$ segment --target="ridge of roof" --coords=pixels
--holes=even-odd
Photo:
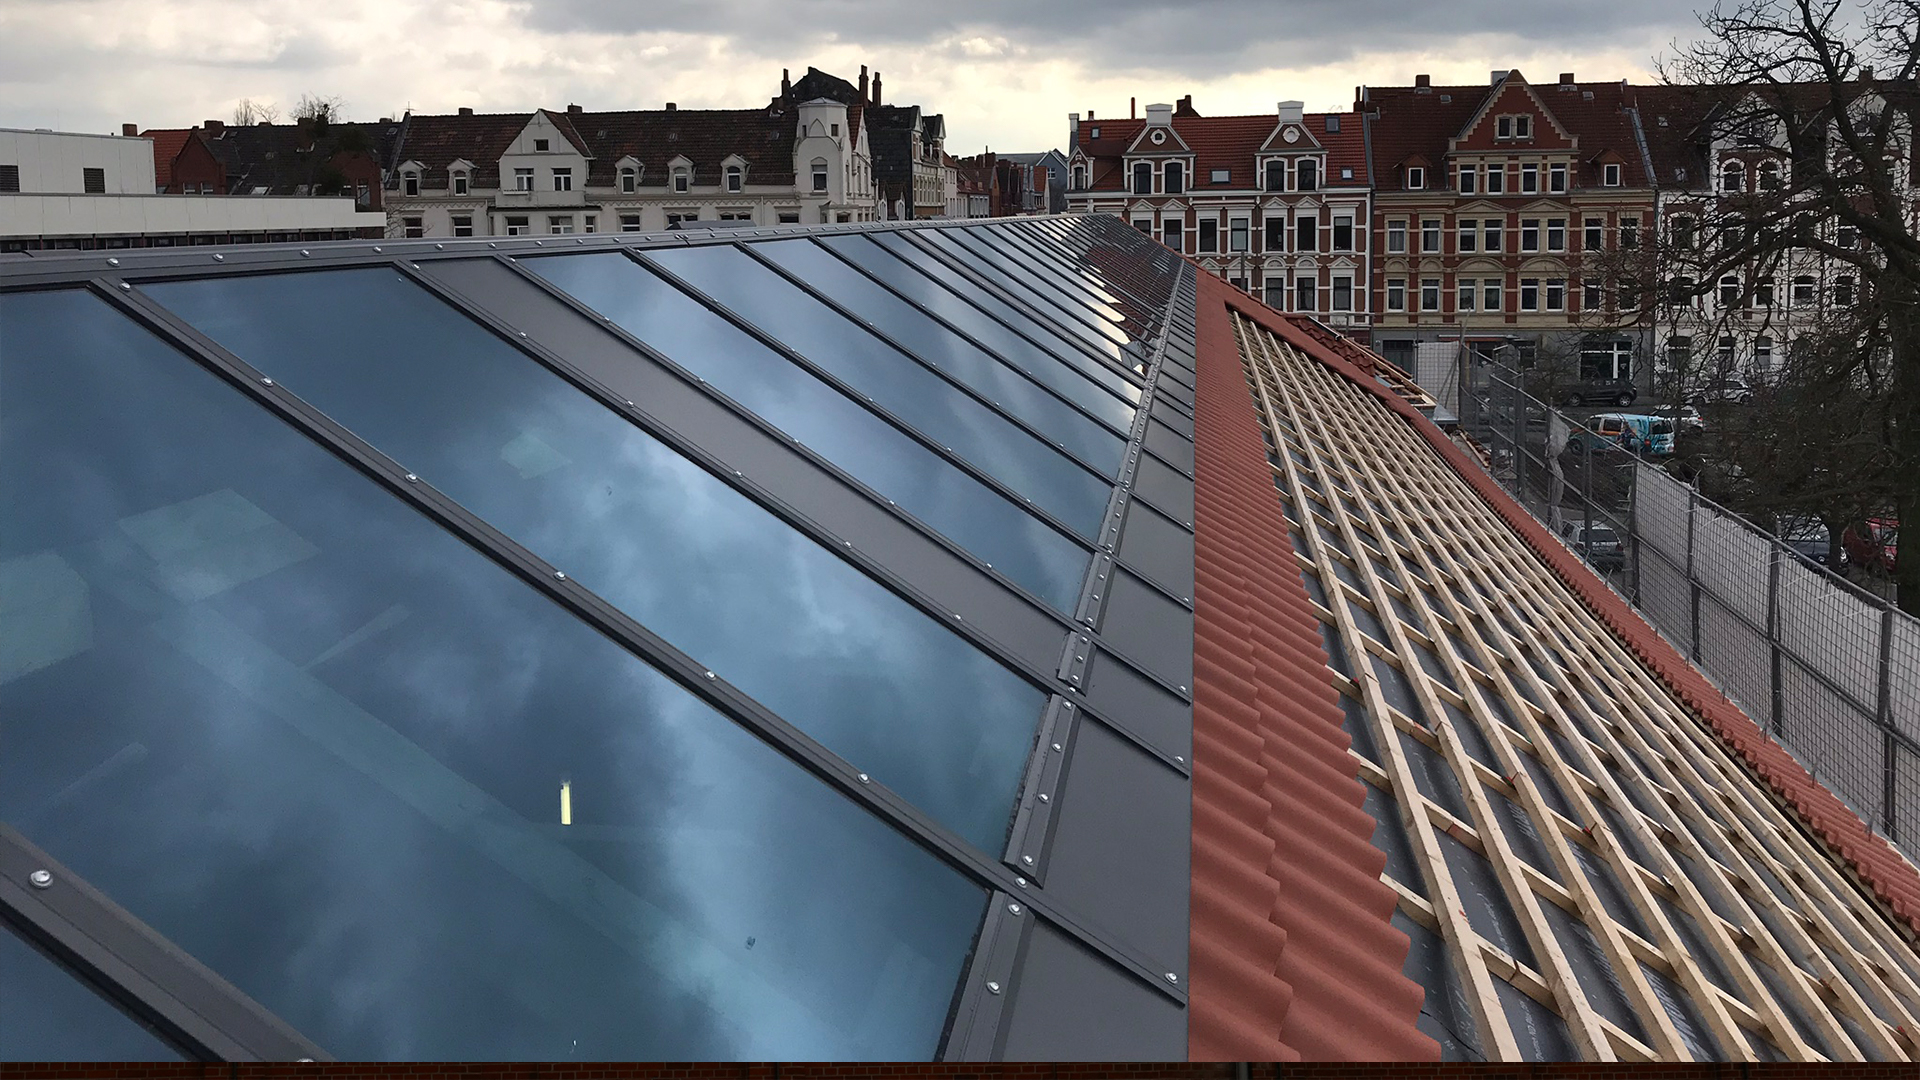
[[[1287,527],[1273,490],[1265,447],[1228,311],[1252,300],[1197,268],[1196,390],[1193,852],[1190,960],[1189,1057],[1195,1060],[1439,1060],[1440,1046],[1416,1027],[1425,992],[1402,973],[1410,941],[1390,923],[1398,895],[1380,879],[1386,856],[1370,842],[1375,825],[1363,805],[1363,790],[1304,585],[1285,550]]]
[[[1445,463],[1482,498],[1523,543],[1646,668],[1714,734],[1723,747],[1790,810],[1837,863],[1851,871],[1898,921],[1920,935],[1920,870],[1882,838],[1737,706],[1574,553],[1564,546],[1441,429],[1393,391],[1363,374],[1350,360],[1334,354],[1290,317],[1275,312],[1225,285],[1228,303],[1322,364],[1379,399],[1404,418]]]

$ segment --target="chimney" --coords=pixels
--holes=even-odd
[[[872,83],[872,94],[870,103],[874,106],[878,106],[882,105],[882,90],[881,73],[876,69],[873,74]]]
[[[669,112],[673,112],[677,111],[677,103],[673,102],[667,102],[665,105],[665,111]]]
[[[474,110],[470,107],[458,107],[458,115],[469,117],[474,115]]]
[[[1575,74],[1572,72],[1564,72],[1559,75],[1559,82],[1562,87],[1572,87],[1575,83]]]
[[[1508,72],[1501,70],[1494,70],[1490,72],[1490,85],[1495,86],[1499,85],[1507,76]]]
[[[863,102],[868,99],[869,91],[869,78],[867,65],[862,64],[860,70],[858,89],[860,97]]]
[[[1130,108],[1129,119],[1138,119],[1137,108],[1137,98],[1130,96]]]
[[[1156,127],[1170,127],[1173,107],[1167,104],[1151,104],[1146,107],[1146,123],[1149,128]]]
[[[224,131],[224,122],[216,119],[204,120],[202,126],[209,136],[219,137]]]
[[[1417,74],[1415,77],[1414,87],[1416,92],[1431,93],[1431,79],[1429,74]]]
[[[583,113],[583,107],[577,104],[570,103],[566,110],[569,115],[579,115]]]
[[[1298,124],[1303,123],[1304,102],[1296,100],[1280,101],[1277,106],[1278,121],[1283,124],[1288,123]]]
[[[1076,149],[1080,125],[1080,113],[1069,113],[1070,127],[1067,145],[1069,154]]]
[[[138,125],[133,123],[123,123],[121,126],[121,135],[128,137],[133,137],[138,135]]]
[[[782,68],[781,95],[784,98],[791,96],[791,86],[790,73],[789,69]]]

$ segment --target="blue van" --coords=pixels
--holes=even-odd
[[[1671,455],[1675,450],[1675,422],[1671,418],[1642,414],[1620,413],[1603,413],[1591,416],[1586,422],[1588,438],[1594,449],[1612,446],[1632,452],[1655,456]],[[1575,435],[1576,442],[1582,437]]]

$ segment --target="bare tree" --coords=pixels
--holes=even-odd
[[[1676,48],[1661,68],[1665,82],[1694,89],[1718,154],[1710,160],[1712,193],[1690,225],[1694,250],[1663,268],[1670,301],[1710,296],[1722,313],[1736,310],[1745,319],[1769,317],[1780,304],[1777,275],[1813,259],[1823,270],[1812,276],[1830,315],[1809,335],[1775,397],[1799,410],[1774,417],[1787,443],[1798,416],[1833,415],[1832,431],[1853,430],[1886,450],[1846,457],[1850,478],[1828,469],[1804,470],[1810,486],[1851,486],[1866,499],[1885,497],[1881,506],[1859,506],[1853,514],[1890,509],[1902,522],[1920,521],[1920,252],[1914,221],[1912,157],[1920,56],[1920,0],[1727,0],[1702,17],[1705,36]],[[1910,551],[1895,569],[1901,606],[1920,615],[1920,561]],[[1775,454],[1741,469],[1784,468],[1788,455]],[[1716,338],[1713,353],[1692,362],[1716,364],[1725,358]],[[1746,452],[1759,453],[1762,443],[1749,438]]]
[[[292,117],[297,121],[306,121],[316,124],[333,124],[344,121],[345,102],[337,96],[324,96],[313,94],[302,94],[292,111]]]
[[[260,123],[271,123],[278,119],[281,110],[275,105],[268,102],[257,102],[247,98],[242,98],[235,107],[232,122],[235,127],[250,127]]]

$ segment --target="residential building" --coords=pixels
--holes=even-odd
[[[1305,113],[1301,101],[1280,102],[1274,115],[1203,117],[1187,96],[1174,105],[1147,105],[1145,119],[1104,120],[1072,118],[1068,204],[1077,213],[1115,213],[1241,290],[1260,296],[1277,310],[1317,315],[1365,340],[1373,313],[1368,297],[1371,189],[1361,116],[1355,113]]]
[[[1024,211],[1035,213],[1064,213],[1067,209],[1066,195],[1070,168],[1066,155],[1057,149],[1042,152],[1006,154],[999,155],[1000,159],[1021,167],[1027,172],[1021,189],[1028,194],[1023,199]]]
[[[0,260],[0,746],[0,1059],[108,1058],[295,1059],[1430,1061],[1885,1061],[1892,1076],[1920,1054],[1920,872],[1789,755],[1425,414],[1434,403],[1376,354],[1309,315],[1276,312],[1108,214],[643,235],[369,240],[314,249],[156,251]],[[1892,737],[1873,766],[1910,771],[1920,756]],[[1886,827],[1920,832],[1910,801]]]
[[[921,107],[884,104],[881,74],[875,71],[870,80],[866,65],[862,65],[857,85],[810,66],[805,74],[782,93],[801,99],[824,98],[863,110],[871,141],[871,157],[879,218],[889,220],[948,216],[958,201],[958,175],[945,150],[944,116],[925,112]]]
[[[1065,186],[1065,158],[1057,150],[1039,154],[1002,155],[987,151],[965,159],[948,159],[953,168],[975,188],[986,190],[986,205],[983,212],[954,214],[950,216],[996,217],[1060,212],[1052,204],[1056,188],[1064,200]]]
[[[1631,86],[1623,82],[1578,82],[1570,72],[1549,85],[1533,85],[1517,71],[1501,70],[1484,86],[1436,86],[1423,74],[1410,86],[1358,88],[1355,109],[1365,114],[1374,181],[1372,290],[1377,314],[1374,344],[1388,359],[1407,366],[1417,342],[1463,342],[1465,348],[1488,357],[1508,346],[1523,364],[1544,356],[1595,378],[1631,378],[1646,384],[1653,284],[1638,273],[1636,256],[1655,223],[1654,185]]]
[[[875,218],[875,176],[863,107],[785,92],[760,109],[682,110],[671,102],[662,110],[590,112],[577,105],[529,113],[417,115],[406,118],[387,192],[389,234],[398,237],[550,235],[652,231],[697,221],[749,221],[763,225],[866,221]]]
[[[170,193],[210,193],[257,196],[349,195],[361,209],[381,210],[386,177],[384,168],[400,138],[401,124],[385,116],[370,125],[306,117],[292,124],[261,123],[237,127],[214,119],[190,129],[148,129],[140,136],[154,140],[157,183]]]
[[[0,252],[340,239],[376,234],[384,219],[359,210],[352,198],[284,197],[251,201],[224,196],[219,179],[196,183],[193,194],[168,194],[169,187],[185,191],[184,185],[161,183],[154,139],[130,135],[128,124],[120,136],[0,129]],[[170,143],[169,166],[184,153],[184,140]]]

